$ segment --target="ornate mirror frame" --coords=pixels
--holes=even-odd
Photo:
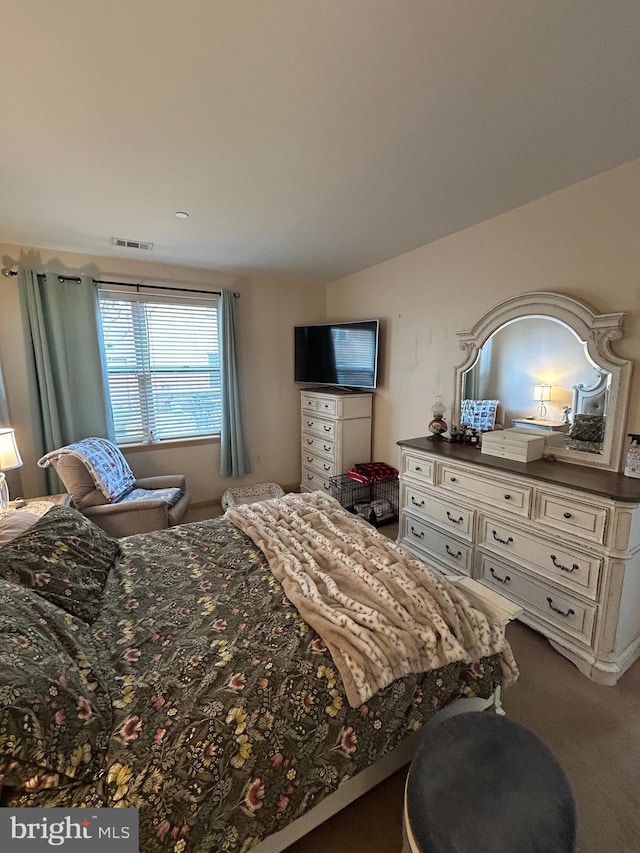
[[[458,332],[461,347],[464,351],[464,359],[455,369],[454,403],[452,409],[452,420],[459,423],[460,417],[464,373],[474,365],[485,342],[499,329],[512,320],[533,317],[551,318],[566,324],[586,345],[588,355],[594,364],[611,374],[605,431],[601,452],[596,454],[558,447],[549,448],[555,457],[564,461],[605,470],[619,471],[621,466],[632,363],[615,355],[610,348],[610,342],[622,338],[622,325],[626,312],[597,314],[585,304],[573,298],[552,292],[532,292],[507,299],[483,315],[471,329]]]

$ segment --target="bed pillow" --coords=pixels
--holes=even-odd
[[[112,710],[105,677],[96,661],[95,647],[86,625],[30,590],[0,579],[0,744],[0,786],[30,792],[69,784],[80,779],[95,778],[105,763],[106,750],[112,726]]]
[[[575,440],[593,442],[602,442],[604,437],[605,417],[600,415],[576,414],[570,431],[570,437]]]
[[[0,547],[0,577],[31,589],[38,595],[88,623],[92,623],[98,613],[102,591],[109,571],[120,553],[120,543],[73,508],[58,506],[52,508],[31,527]]]
[[[0,545],[4,544],[31,527],[39,520],[40,516],[24,511],[10,511],[3,515],[0,515]]]
[[[465,424],[469,428],[474,428],[484,431],[490,431],[496,428],[496,417],[500,401],[496,400],[478,400],[464,399],[461,404],[461,409],[460,422]]]

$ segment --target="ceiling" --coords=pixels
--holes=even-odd
[[[402,253],[640,156],[640,2],[634,0],[213,0],[13,0],[2,11],[0,151],[0,243],[147,260],[230,271],[274,273],[331,280]],[[111,237],[154,242],[152,252],[111,247]],[[176,219],[177,210],[188,211],[189,220]]]

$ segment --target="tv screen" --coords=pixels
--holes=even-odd
[[[295,382],[314,383],[359,388],[374,389],[377,383],[378,340],[379,320],[369,320],[300,326],[295,327],[294,333],[295,355]]]

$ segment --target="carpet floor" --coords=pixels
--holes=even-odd
[[[550,747],[569,777],[576,799],[578,814],[578,853],[640,853],[640,662],[633,666],[614,687],[605,687],[591,682],[549,645],[542,636],[517,621],[508,626],[508,636],[521,672],[518,682],[505,693],[503,700],[504,709],[511,718],[531,729]],[[289,853],[399,853],[402,847],[401,817],[406,770],[404,768],[288,849]]]

